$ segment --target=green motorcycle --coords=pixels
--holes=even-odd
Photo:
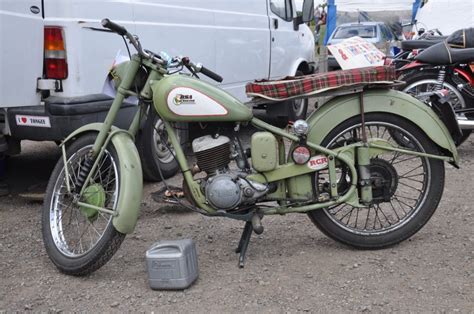
[[[367,85],[338,94],[311,114],[308,119],[295,121],[291,128],[281,129],[254,117],[251,109],[224,91],[193,76],[201,73],[217,81],[223,80],[220,76],[188,58],[177,57],[167,60],[150,51],[143,49],[138,39],[121,26],[104,18],[102,26],[128,39],[137,51],[128,62],[120,64],[114,71],[117,84],[117,94],[104,122],[85,125],[74,132],[61,144],[62,156],[53,170],[47,189],[42,216],[42,232],[47,253],[59,270],[69,275],[86,275],[102,267],[119,248],[126,235],[134,231],[142,198],[142,167],[134,140],[148,114],[158,114],[163,127],[157,130],[162,145],[175,159],[184,178],[183,189],[187,200],[179,200],[187,208],[208,216],[232,218],[243,221],[245,225],[237,250],[240,254],[239,265],[244,267],[245,255],[252,232],[263,233],[262,218],[266,215],[282,215],[292,213],[305,213],[324,234],[347,245],[364,249],[378,249],[396,244],[412,236],[425,225],[438,206],[444,187],[444,161],[457,166],[458,160],[456,148],[446,127],[430,108],[410,96],[386,87],[371,88]],[[195,138],[192,143],[195,165],[189,164],[174,127],[175,123],[232,125],[233,136],[223,136],[209,128],[209,133]],[[129,96],[139,97],[139,108],[128,130],[112,126],[123,100]],[[239,136],[240,126],[250,124],[259,129],[251,136],[250,149],[244,149]],[[186,67],[191,74],[177,73]]]

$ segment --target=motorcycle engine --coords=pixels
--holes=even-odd
[[[195,139],[192,144],[192,148],[197,160],[197,165],[199,169],[207,173],[207,177],[201,185],[207,200],[212,207],[219,210],[231,210],[236,208],[242,204],[249,204],[253,203],[268,192],[268,187],[260,183],[249,180],[244,177],[246,173],[231,171],[229,165],[233,155],[234,146],[230,139],[225,136],[220,136],[214,137],[210,135],[206,135]]]

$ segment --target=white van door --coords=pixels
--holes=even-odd
[[[270,77],[273,79],[295,74],[296,73],[291,73],[295,60],[298,56],[302,54],[302,42],[306,38],[299,38],[305,35],[301,30],[297,31],[294,30],[293,20],[295,10],[293,8],[294,1],[290,0],[269,0],[269,8],[268,13],[270,20],[271,42],[271,58]],[[301,29],[302,25],[299,26]]]
[[[30,0],[26,1],[10,0],[0,0],[0,107],[7,107],[39,105],[40,101],[40,94],[36,91],[37,83],[37,79],[42,76],[43,66],[43,33],[42,0]]]
[[[192,61],[201,63],[205,66],[212,70],[216,71],[215,44],[215,32],[214,21],[215,15],[213,10],[205,9],[208,3],[213,1],[206,0],[200,1],[191,1],[183,0],[170,2],[169,0],[133,0],[134,20],[136,27],[136,33],[139,37],[143,46],[157,53],[163,51],[171,56],[186,56],[190,57]]]
[[[256,79],[269,78],[270,46],[266,0],[242,0],[226,1],[204,0],[199,1],[191,0],[182,0],[170,2],[169,0],[134,0],[134,15],[136,26],[136,31],[145,47],[156,52],[165,51],[171,56],[179,55],[188,56],[195,62],[199,62],[224,78],[221,87],[242,101],[246,101],[245,84]],[[202,74],[201,78],[213,84],[218,84]]]
[[[266,1],[246,0],[233,1],[213,1],[213,6],[216,11],[215,15],[216,35],[215,33],[216,57],[216,72],[222,75],[224,79],[221,86],[236,97],[243,101],[247,100],[245,92],[245,85],[249,82],[259,79],[269,79],[270,55],[270,33],[268,23],[267,7]]]

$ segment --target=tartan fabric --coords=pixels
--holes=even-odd
[[[384,83],[382,84],[392,83],[396,78],[394,67],[386,66],[379,66],[377,67],[370,67],[357,69],[333,71],[333,72],[315,74],[302,76],[297,78],[293,77],[288,77],[282,80],[271,81],[267,80],[261,80],[246,84],[246,92],[249,97],[259,97],[274,100],[283,100],[297,96],[308,95],[312,95],[332,89],[354,85]]]

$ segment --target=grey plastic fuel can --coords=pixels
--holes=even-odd
[[[184,289],[190,286],[198,277],[198,265],[196,247],[192,239],[184,239],[182,240],[169,240],[156,242],[146,251],[146,259],[149,283],[152,289]]]

